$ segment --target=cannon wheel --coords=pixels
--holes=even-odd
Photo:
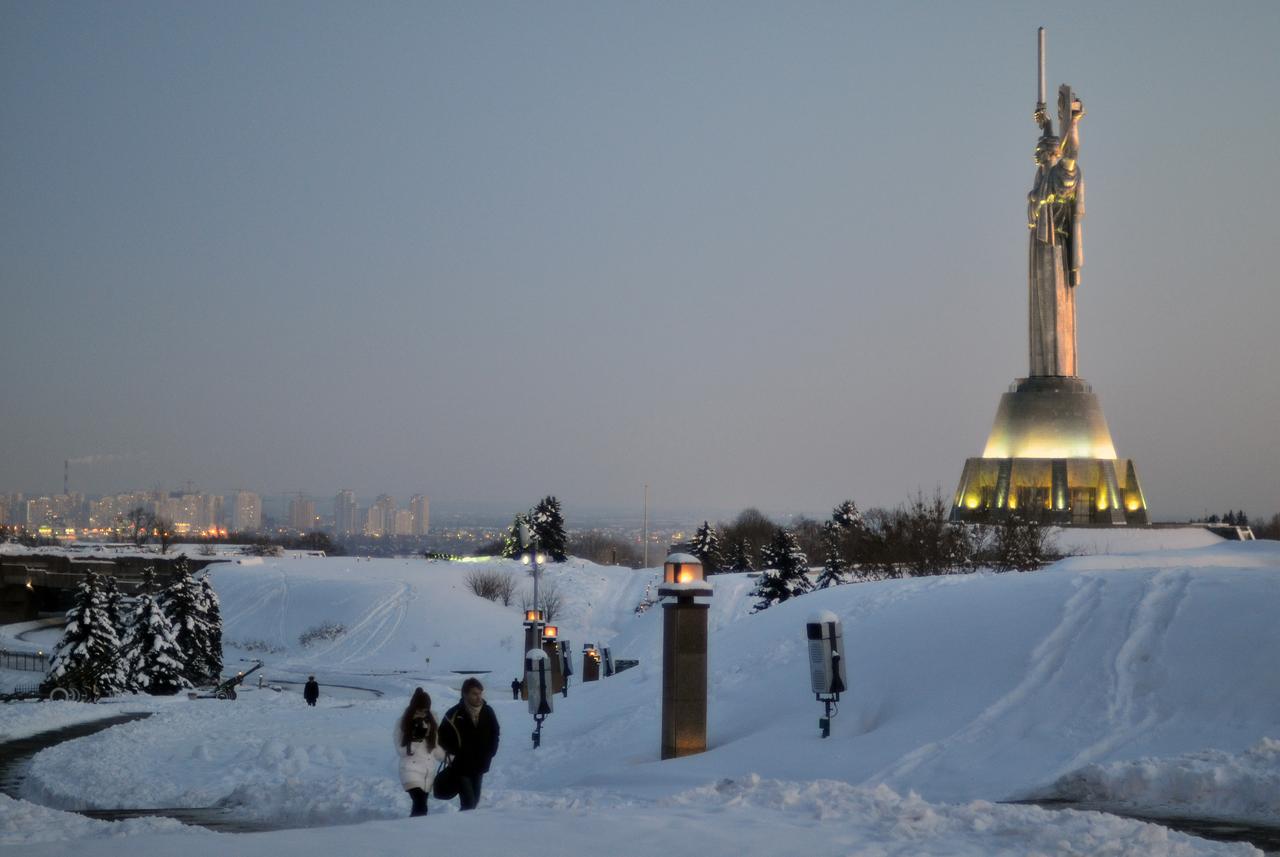
[[[236,693],[234,689],[228,689],[226,690],[220,690],[215,693],[215,698],[222,700],[235,700],[237,697]]]
[[[64,687],[59,686],[53,688],[48,695],[48,699],[52,701],[65,701],[71,699],[71,695],[68,689]]]

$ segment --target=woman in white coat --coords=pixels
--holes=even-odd
[[[394,737],[399,760],[399,773],[402,784],[412,799],[411,816],[422,816],[428,813],[428,797],[440,761],[445,758],[445,754],[438,744],[438,724],[431,710],[431,698],[420,686],[415,690],[407,707],[397,723]]]

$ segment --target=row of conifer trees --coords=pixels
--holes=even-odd
[[[219,600],[206,576],[197,581],[191,575],[185,558],[176,560],[170,584],[162,588],[157,585],[153,567],[144,569],[142,590],[132,599],[125,599],[114,577],[88,572],[77,588],[75,604],[67,614],[67,626],[54,652],[46,684],[72,686],[93,697],[130,692],[169,694],[218,679],[222,669],[222,625]]]

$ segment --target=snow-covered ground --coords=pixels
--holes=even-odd
[[[566,601],[557,623],[564,638],[611,645],[616,658],[639,658],[639,667],[557,697],[538,751],[531,748],[532,720],[507,689],[521,658],[520,602],[504,607],[470,594],[464,577],[481,568],[523,574],[519,565],[295,557],[212,567],[223,609],[228,670],[241,658],[262,657],[268,680],[293,680],[315,672],[323,686],[319,707],[306,709],[295,690],[249,689],[236,702],[132,699],[113,705],[39,704],[0,706],[0,737],[27,734],[78,718],[146,708],[153,716],[42,752],[33,762],[25,796],[59,808],[223,805],[250,817],[338,827],[238,835],[164,831],[165,822],[137,822],[123,830],[19,801],[0,801],[0,837],[13,853],[61,853],[68,840],[91,836],[97,854],[397,853],[415,847],[426,824],[434,847],[510,852],[540,841],[564,855],[684,853],[729,854],[1249,854],[1249,846],[1213,844],[1112,816],[996,804],[1007,799],[1054,796],[1125,804],[1135,809],[1279,823],[1280,685],[1273,678],[1280,636],[1280,544],[1224,542],[1177,548],[1140,542],[1164,531],[1145,531],[1033,574],[979,574],[858,584],[815,593],[753,615],[746,575],[717,575],[710,613],[709,751],[683,760],[659,761],[661,607],[634,613],[657,574],[572,562],[547,570]],[[465,673],[480,672],[505,732],[479,813],[465,814],[433,801],[431,818],[409,820],[390,745],[392,723],[415,685],[426,687],[440,712],[454,701]],[[816,728],[821,709],[809,691],[804,621],[823,608],[844,620],[850,684],[827,740]],[[346,628],[336,639],[302,646],[300,636],[326,623]],[[334,688],[337,684],[376,689],[382,697]]]

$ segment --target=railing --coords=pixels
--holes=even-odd
[[[50,656],[42,653],[24,652],[16,652],[0,649],[0,669],[19,670],[37,672],[46,672],[50,664]]]

